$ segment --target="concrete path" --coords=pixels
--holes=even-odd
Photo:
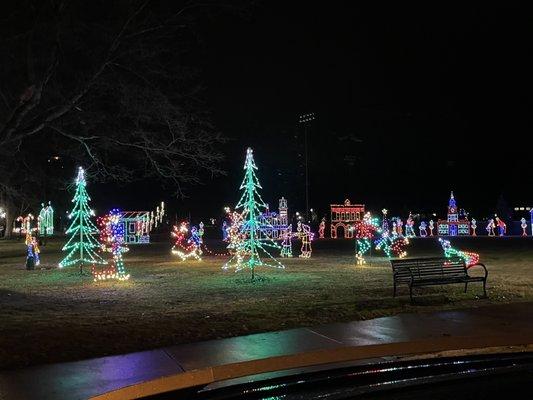
[[[360,346],[447,337],[465,337],[499,335],[517,331],[533,338],[533,303],[519,303],[508,305],[492,306],[461,310],[422,314],[406,314],[363,321],[331,324],[312,328],[303,328],[181,345],[155,350],[66,363],[47,365],[13,371],[0,372],[0,399],[84,399],[113,390],[156,378],[196,369],[275,356],[296,354],[315,350],[330,349],[346,346]]]

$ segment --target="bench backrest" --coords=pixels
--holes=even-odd
[[[463,259],[458,257],[456,258],[415,258],[391,260],[391,264],[394,276],[394,278],[398,280],[405,279],[410,279],[412,275],[416,279],[428,278],[442,276],[463,276],[467,275],[466,265]]]

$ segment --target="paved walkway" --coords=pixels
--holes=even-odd
[[[422,314],[406,314],[363,321],[331,324],[312,328],[303,328],[174,346],[157,350],[66,363],[47,365],[0,373],[0,399],[84,399],[116,389],[156,378],[201,368],[282,355],[288,355],[323,349],[331,349],[346,346],[360,346],[447,337],[465,337],[499,335],[511,332],[518,332],[533,337],[533,303],[520,303],[508,305],[490,306],[471,309]]]

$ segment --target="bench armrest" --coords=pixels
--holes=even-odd
[[[485,279],[486,279],[488,275],[488,271],[486,267],[483,263],[477,263],[472,265],[467,268],[467,271],[474,267],[479,266],[480,266],[484,269],[485,275]],[[468,275],[468,272],[467,273]]]

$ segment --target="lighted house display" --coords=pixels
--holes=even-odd
[[[288,226],[288,210],[287,201],[283,196],[279,201],[279,213],[277,213],[268,209],[260,215],[260,237],[263,238],[277,239],[281,237],[281,232],[287,230]]]
[[[121,213],[120,222],[123,224],[124,238],[125,243],[130,244],[145,244],[150,243],[150,211],[123,211]]]
[[[351,228],[354,222],[361,220],[365,212],[365,206],[362,204],[351,204],[350,200],[346,198],[344,204],[331,204],[331,238],[337,239],[340,227],[344,232],[344,238],[353,238],[353,231]]]
[[[470,235],[470,222],[466,218],[460,220],[457,207],[453,192],[451,192],[448,208],[447,220],[438,220],[438,234],[442,236]]]

